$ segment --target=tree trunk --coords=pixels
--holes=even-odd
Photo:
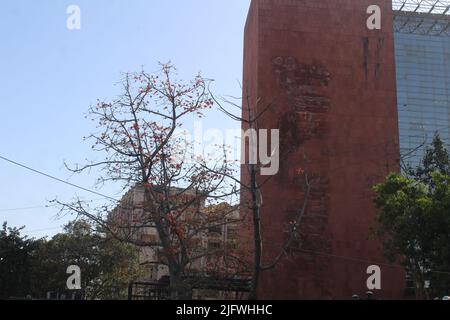
[[[182,273],[178,271],[179,270],[175,267],[176,268],[170,268],[170,284],[169,288],[170,294],[170,299],[173,300],[191,300],[192,298],[192,294],[191,289],[184,281],[182,275]]]

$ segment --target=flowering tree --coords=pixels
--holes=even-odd
[[[124,189],[137,188],[142,191],[142,201],[124,201],[112,204],[122,210],[111,210],[111,205],[93,209],[81,201],[63,204],[64,208],[93,220],[106,228],[119,239],[143,247],[157,248],[157,260],[150,263],[167,265],[170,277],[170,288],[173,299],[188,297],[189,291],[183,279],[190,270],[197,268],[206,257],[224,258],[238,262],[240,256],[232,250],[225,250],[225,246],[211,248],[204,244],[208,229],[221,226],[239,220],[229,206],[211,206],[227,200],[239,191],[228,179],[233,173],[230,163],[225,159],[223,150],[219,149],[217,155],[209,158],[198,156],[190,152],[190,143],[179,133],[185,120],[193,116],[202,117],[205,110],[213,107],[214,101],[208,90],[208,80],[198,74],[192,81],[184,82],[176,79],[175,68],[169,64],[161,64],[161,71],[155,74],[149,74],[143,71],[135,74],[125,74],[122,80],[122,94],[112,101],[100,101],[89,110],[89,115],[98,125],[99,132],[88,136],[93,142],[93,150],[104,154],[104,160],[70,168],[73,172],[80,173],[95,168],[99,168],[101,184],[112,182],[121,184]],[[141,237],[146,227],[157,231],[155,237]]]
[[[285,221],[284,231],[284,239],[276,255],[269,257],[267,261],[263,261],[263,236],[261,211],[264,197],[262,190],[264,185],[270,182],[274,175],[265,176],[261,173],[267,165],[261,158],[261,153],[257,162],[250,161],[253,151],[255,159],[261,148],[267,151],[266,147],[259,144],[268,142],[253,136],[251,132],[256,132],[260,129],[266,129],[260,127],[261,118],[274,106],[274,102],[262,105],[261,99],[250,95],[249,91],[244,88],[244,97],[240,98],[243,106],[229,99],[223,99],[223,103],[213,97],[215,103],[222,112],[232,119],[239,122],[246,133],[250,132],[248,141],[242,136],[242,150],[249,153],[242,154],[244,162],[241,168],[241,178],[230,175],[226,172],[222,174],[235,181],[240,187],[240,205],[241,215],[245,220],[244,224],[250,225],[253,244],[251,268],[252,273],[249,299],[254,300],[258,298],[258,290],[261,272],[273,269],[279,264],[282,259],[294,254],[294,248],[298,248],[302,241],[302,233],[301,226],[309,205],[311,192],[313,188],[320,178],[312,177],[308,172],[306,164],[295,169],[295,176],[301,180],[304,194],[302,203],[297,209],[294,215]],[[281,159],[285,159],[291,154],[299,150],[298,146],[291,149],[279,150],[280,145],[275,143],[275,149],[270,149],[269,154],[277,153]],[[241,111],[240,115],[233,114],[232,109],[237,109]],[[208,170],[215,171],[210,167]]]

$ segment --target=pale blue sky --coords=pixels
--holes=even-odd
[[[64,159],[72,163],[99,156],[91,152],[89,144],[82,141],[82,137],[92,131],[92,124],[83,117],[89,106],[99,99],[114,97],[118,90],[113,85],[119,80],[121,72],[139,71],[142,65],[148,71],[156,70],[156,61],[171,61],[178,67],[181,78],[189,78],[201,70],[204,77],[215,78],[215,93],[238,96],[240,90],[238,82],[242,78],[243,30],[250,0],[86,0],[82,1],[42,0],[3,0],[0,7],[0,122],[0,155],[4,156],[80,185],[92,188],[95,176],[71,176],[63,166]],[[5,210],[46,205],[47,201],[57,197],[62,200],[69,200],[76,194],[87,199],[98,199],[96,195],[91,195],[0,161],[0,221],[7,221],[12,226],[26,225],[26,233],[36,237],[55,234],[68,218],[55,219],[56,208],[40,208],[24,210]],[[66,27],[66,8],[73,3],[81,8],[81,30],[70,31]],[[209,115],[204,124],[206,128],[230,128],[238,126],[218,113]],[[115,196],[113,188],[99,191]]]

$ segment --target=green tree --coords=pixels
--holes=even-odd
[[[449,295],[450,289],[450,201],[450,176],[436,172],[431,174],[433,186],[433,189],[431,194],[432,202],[430,210],[430,219],[426,229],[432,234],[432,243],[430,248],[430,252],[431,269],[435,271],[430,274],[432,293],[436,296],[440,296]]]
[[[35,240],[20,235],[21,228],[8,228],[5,222],[0,233],[0,299],[15,297],[23,298],[29,296],[36,298],[45,298],[48,291],[67,293],[66,282],[69,276],[66,272],[68,266],[73,265],[79,266],[81,270],[82,291],[87,299],[123,299],[127,297],[127,290],[129,283],[139,278],[140,272],[138,257],[138,249],[131,245],[122,243],[111,237],[105,231],[94,229],[86,220],[77,220],[66,225],[64,232],[56,235],[50,240],[43,239]]]
[[[97,230],[85,220],[77,220],[66,225],[64,232],[55,236],[50,241],[41,242],[34,253],[33,286],[35,295],[41,296],[48,291],[57,291],[62,292],[66,291],[66,281],[68,277],[66,270],[69,265],[78,265],[81,270],[81,284],[83,292],[87,299],[122,299],[127,297],[127,290],[129,283],[137,279],[139,275],[138,251],[136,247],[120,242],[101,230]]]
[[[377,219],[376,233],[382,238],[386,256],[392,261],[399,261],[411,272],[416,286],[416,294],[418,298],[429,298],[428,294],[441,295],[448,294],[450,277],[448,273],[450,257],[449,235],[450,227],[450,177],[437,172],[430,174],[430,183],[433,187],[415,179],[406,177],[400,174],[391,174],[384,183],[375,186],[376,197],[374,201],[376,207],[380,209]],[[426,280],[431,280],[431,292],[426,290],[425,285]]]
[[[31,293],[31,283],[29,275],[31,271],[32,261],[32,253],[35,248],[35,243],[33,239],[29,239],[25,236],[21,236],[20,231],[24,228],[13,228],[7,227],[7,223],[5,221],[1,230],[0,231],[0,299],[7,299],[11,297],[25,297]]]
[[[419,166],[415,169],[411,168],[408,170],[410,176],[429,185],[431,184],[432,180],[431,174],[434,172],[440,172],[441,174],[450,175],[450,157],[448,151],[445,147],[443,142],[438,134],[436,133],[430,146],[426,148],[425,154]]]
[[[374,187],[376,194],[374,201],[375,205],[380,211],[377,217],[376,233],[383,239],[386,256],[392,261],[400,261],[411,273],[415,282],[417,297],[424,298],[429,293],[439,296],[448,295],[450,288],[450,160],[449,153],[439,135],[436,133],[418,168],[410,168],[403,174],[392,174],[388,176],[385,182]],[[424,286],[425,280],[431,280],[431,287],[428,293]]]
[[[430,236],[424,227],[426,223],[426,216],[429,211],[430,203],[426,188],[423,184],[398,174],[391,174],[384,183],[375,186],[376,197],[374,201],[377,208],[381,209],[377,217],[377,226],[376,231],[379,236],[383,238],[383,243],[386,256],[393,262],[400,260],[401,263],[412,273],[418,292],[418,297],[424,297],[425,292],[424,285],[426,278],[426,272],[430,267],[430,262],[426,254]]]

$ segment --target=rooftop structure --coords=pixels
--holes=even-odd
[[[393,0],[394,22],[394,31],[399,32],[426,35],[445,36],[450,36],[450,1],[446,0]]]

